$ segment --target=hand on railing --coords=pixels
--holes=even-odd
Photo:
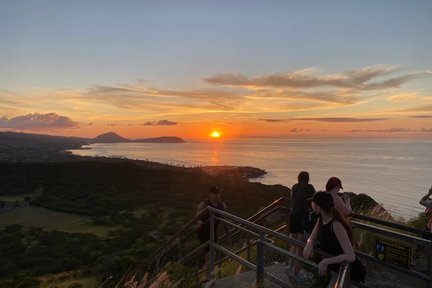
[[[195,226],[193,227],[196,229],[200,229],[202,227],[203,223],[203,221],[202,220],[198,220]]]
[[[323,276],[327,274],[328,267],[327,258],[324,258],[318,265],[318,274],[321,276]]]

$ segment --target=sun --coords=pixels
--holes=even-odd
[[[213,131],[210,135],[210,137],[215,138],[220,138],[221,137],[221,133],[217,131]]]

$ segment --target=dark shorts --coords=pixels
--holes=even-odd
[[[304,216],[292,213],[290,215],[290,222],[289,232],[292,233],[302,233],[302,235],[304,230],[303,227],[303,217]]]
[[[201,245],[205,243],[210,240],[210,230],[208,226],[203,226],[197,230],[197,235]],[[217,229],[216,227],[214,236],[215,238],[215,242],[219,241],[218,240]],[[210,249],[208,245],[205,249],[205,250],[207,253]]]

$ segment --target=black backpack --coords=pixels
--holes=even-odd
[[[312,232],[318,219],[318,217],[311,207],[309,207],[306,213],[303,218],[303,229],[310,235]]]

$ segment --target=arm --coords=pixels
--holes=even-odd
[[[343,201],[348,209],[351,210],[351,211],[350,215],[352,213],[352,208],[350,202],[350,197],[348,193],[346,192],[345,194],[344,192]]]
[[[319,219],[318,219],[311,234],[308,239],[303,251],[303,257],[306,259],[308,259],[311,255],[313,251],[314,242],[316,241],[318,234],[319,229],[320,229],[319,225],[320,225]]]
[[[195,217],[199,215],[204,209],[204,202],[201,202],[198,206]],[[200,218],[197,222],[199,228],[203,223],[203,222]]]
[[[333,230],[344,253],[333,257],[323,259],[319,264],[319,271],[320,275],[324,275],[327,271],[328,265],[341,263],[345,261],[350,262],[355,262],[355,253],[349,238],[347,232],[341,223],[336,221],[332,224]]]
[[[432,194],[432,187],[431,187],[428,192],[428,194],[427,194],[423,197],[421,199],[419,203],[424,206],[430,208],[432,208],[432,200],[429,200],[429,198]]]
[[[339,196],[335,195],[332,194],[335,204],[335,208],[339,209],[340,212],[345,216],[349,216],[352,212],[352,211],[351,207],[349,203],[345,203]]]
[[[227,237],[231,237],[230,236],[228,225],[224,224],[223,227],[224,225],[225,232],[227,236]],[[225,203],[223,203],[223,211],[227,211],[227,207]],[[230,245],[232,244],[230,241]]]
[[[311,198],[313,194],[316,193],[316,190],[312,184],[310,184],[311,190],[312,191]]]

